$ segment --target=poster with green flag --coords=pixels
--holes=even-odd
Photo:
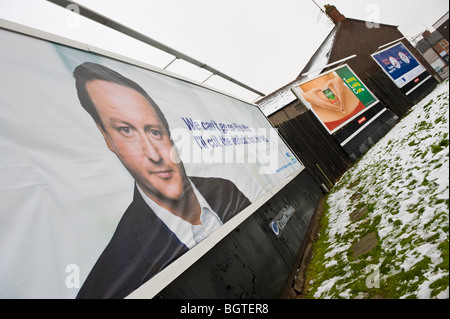
[[[366,107],[371,105],[378,101],[373,95],[351,70],[346,65],[345,67],[338,69],[335,71],[347,86],[358,98],[362,104]]]
[[[346,125],[355,118],[377,103],[378,99],[370,91],[351,69],[348,65],[343,65],[335,69],[296,85],[293,90],[297,96],[316,116],[330,133],[333,134]]]

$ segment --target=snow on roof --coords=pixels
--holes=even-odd
[[[294,94],[291,90],[291,86],[287,86],[271,94],[269,98],[261,100],[261,102],[257,102],[258,106],[264,114],[266,116],[268,116],[283,108],[290,103],[296,100],[296,96]]]
[[[300,78],[303,74],[308,73],[304,80],[311,79],[319,75],[323,71],[324,67],[328,64],[332,49],[333,49],[338,29],[339,23],[330,33],[310,60],[306,67],[302,70],[302,74],[300,74]]]

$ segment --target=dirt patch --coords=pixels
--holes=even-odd
[[[359,199],[362,195],[362,194],[361,192],[357,192],[351,196],[350,199],[351,201],[355,201]]]
[[[352,245],[352,257],[355,259],[364,254],[370,251],[374,248],[375,248],[378,242],[377,236],[376,232],[372,232],[367,235],[363,237],[358,241]]]
[[[368,211],[368,206],[364,206],[363,208],[357,209],[350,214],[350,218],[353,222],[358,220],[362,218]]]
[[[360,183],[360,179],[358,179],[348,185],[347,188],[350,189],[354,187]]]

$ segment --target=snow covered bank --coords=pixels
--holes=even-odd
[[[308,269],[308,296],[315,298],[449,298],[449,105],[449,89],[447,81],[440,85],[428,96],[412,108],[410,112],[351,169],[342,178],[330,192],[327,202],[328,210],[324,215],[323,227],[318,241],[314,246],[314,255]],[[355,258],[352,253],[355,244],[369,233],[376,233],[378,244],[369,252]],[[358,220],[351,218],[351,213],[363,208],[368,211]]]

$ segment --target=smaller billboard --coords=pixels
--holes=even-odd
[[[402,88],[403,87],[412,81],[416,81],[419,75],[426,71],[426,70],[416,59],[411,53],[401,42],[371,55],[374,60],[379,64],[383,71],[388,75],[398,88]]]
[[[356,117],[378,102],[376,98],[350,68],[348,65],[343,65],[329,72],[322,74],[315,78],[304,82],[293,87],[293,91],[297,96],[316,116],[321,122],[331,135]]]

